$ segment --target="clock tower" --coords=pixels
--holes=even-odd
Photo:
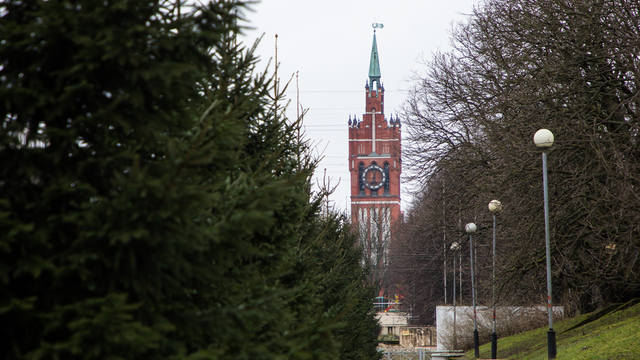
[[[384,110],[384,87],[380,80],[381,76],[375,29],[381,28],[383,24],[373,24],[374,32],[369,68],[369,75],[365,87],[365,111],[361,119],[349,116],[349,168],[351,176],[351,215],[353,224],[357,227],[361,244],[371,264],[376,282],[381,280],[387,268],[389,248],[395,224],[401,220],[400,182],[401,168],[401,126],[398,116],[386,118]]]

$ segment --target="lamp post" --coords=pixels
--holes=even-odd
[[[492,293],[493,311],[492,318],[493,326],[492,324],[491,345],[491,359],[497,359],[497,344],[496,321],[496,310],[495,287],[495,270],[496,248],[496,213],[500,212],[502,208],[501,202],[497,200],[493,200],[488,204],[489,209],[493,214],[493,252],[492,256],[493,260],[493,270]]]
[[[552,132],[546,129],[539,129],[534,136],[534,143],[539,147],[543,148],[542,156],[543,166],[543,180],[544,202],[545,233],[546,251],[547,281],[547,287],[548,295],[547,299],[548,305],[549,329],[547,334],[548,346],[548,359],[555,359],[557,353],[555,332],[553,328],[552,297],[551,269],[550,250],[550,233],[549,226],[548,191],[547,168],[547,161],[545,149],[553,145],[554,139]]]
[[[460,247],[457,242],[453,242],[450,248],[453,252],[453,308],[454,312],[453,331],[453,344],[454,350],[457,346],[456,322],[456,281],[456,264],[455,260],[456,252]]]
[[[473,336],[474,340],[474,346],[475,358],[479,358],[479,339],[477,327],[476,301],[475,292],[474,267],[474,254],[473,241],[472,234],[476,232],[478,227],[473,223],[468,223],[465,227],[466,232],[469,233],[470,248],[471,270],[472,299],[473,311],[473,316],[474,332]]]

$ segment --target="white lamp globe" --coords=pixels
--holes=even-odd
[[[546,129],[539,129],[534,135],[534,143],[539,147],[549,147],[553,145],[554,141],[554,136],[552,132]]]
[[[501,211],[502,207],[502,205],[500,201],[496,200],[492,200],[488,205],[489,210],[494,213],[499,212]]]
[[[465,225],[465,229],[467,233],[471,234],[476,232],[477,231],[477,227],[475,223],[469,223]]]

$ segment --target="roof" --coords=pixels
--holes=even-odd
[[[380,85],[380,80],[381,76],[379,60],[376,37],[375,31],[374,30],[373,42],[372,46],[370,62],[369,71],[369,79],[372,86],[375,81]]]

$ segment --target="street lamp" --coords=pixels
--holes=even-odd
[[[466,232],[469,233],[470,245],[471,273],[472,297],[473,312],[474,334],[473,336],[474,340],[474,344],[475,358],[479,358],[479,339],[477,327],[476,302],[475,291],[474,268],[474,250],[473,245],[472,234],[476,232],[478,227],[473,223],[468,223],[465,227]]]
[[[548,342],[548,359],[555,359],[557,354],[556,345],[556,337],[553,328],[552,297],[551,269],[550,250],[549,212],[548,207],[548,191],[547,168],[546,152],[543,150],[553,145],[554,139],[552,132],[546,129],[539,129],[534,136],[534,143],[539,147],[543,148],[542,156],[543,166],[543,180],[544,202],[545,233],[546,249],[547,280],[549,329],[547,338]]]
[[[457,346],[456,322],[456,268],[456,264],[455,259],[456,251],[461,247],[457,242],[453,242],[449,249],[453,251],[453,308],[454,312],[453,333],[453,344],[454,350]]]
[[[501,202],[497,200],[493,200],[488,205],[489,209],[493,214],[493,256],[492,254],[493,262],[493,279],[492,283],[493,313],[492,320],[493,322],[491,338],[491,359],[497,359],[497,344],[496,321],[496,310],[495,287],[495,270],[496,248],[496,213],[500,212],[502,208]]]

